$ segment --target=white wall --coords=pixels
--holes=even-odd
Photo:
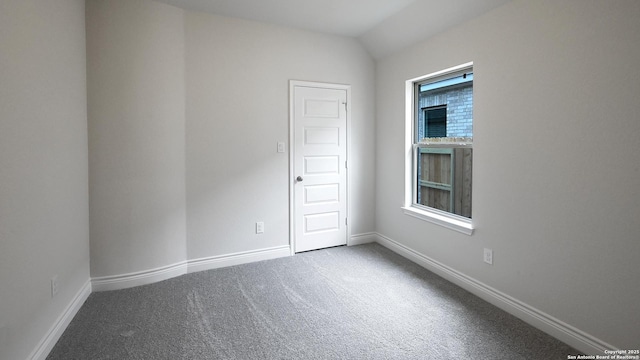
[[[640,2],[631,0],[601,1],[530,1],[518,0],[415,46],[383,59],[377,63],[376,206],[376,224],[378,232],[619,348],[638,348],[640,313],[640,269],[637,265],[640,252],[640,173],[638,103],[640,91],[640,21]],[[476,230],[472,236],[463,235],[404,215],[400,209],[403,201],[404,131],[404,84],[405,80],[463,63],[474,60],[474,183],[473,220]],[[494,249],[494,266],[482,263],[483,247]]]
[[[288,155],[276,152],[277,141],[288,142],[289,132],[289,79],[348,84],[352,85],[352,136],[350,182],[352,213],[350,222],[352,235],[374,231],[374,62],[355,39],[320,34],[202,13],[186,12],[187,126],[187,230],[189,259],[193,259],[285,245],[289,242],[288,208],[289,190]],[[255,221],[265,221],[265,234],[255,235]]]
[[[87,4],[87,45],[90,193],[91,277],[113,276],[152,269],[186,261],[185,178],[185,130],[184,27],[183,11],[177,8],[148,0],[89,0]]]
[[[87,0],[87,56],[85,65],[85,8],[82,0],[3,0],[0,4],[0,318],[0,358],[26,358],[87,281],[89,274],[89,220],[91,224],[91,274],[95,277],[143,271],[190,259],[285,245],[288,241],[288,157],[275,152],[277,141],[288,141],[288,80],[293,79],[352,84],[351,219],[352,235],[374,230],[620,348],[638,348],[640,315],[637,259],[640,210],[637,103],[640,86],[639,2],[635,1],[515,1],[423,43],[378,61],[376,65],[355,40],[181,10],[147,0]],[[474,236],[468,237],[403,215],[404,80],[469,61],[475,62]],[[482,264],[482,247],[494,248],[494,266]],[[51,299],[50,278],[58,274],[60,293]],[[266,234],[254,235],[254,222],[266,222]],[[87,150],[87,100],[89,108],[89,154]]]
[[[288,140],[289,79],[352,84],[352,166],[351,170],[352,234],[374,231],[374,62],[355,39],[318,34],[201,13],[185,12],[177,8],[148,0],[87,1],[88,86],[90,185],[91,271],[92,277],[106,277],[155,269],[188,260],[289,245],[288,183],[288,155],[276,153],[276,142]],[[265,221],[265,235],[255,235],[255,221]]]
[[[28,357],[75,296],[89,280],[89,252],[85,51],[85,8],[83,0],[3,0],[0,4],[0,359],[24,359]],[[58,275],[59,293],[52,299],[49,279]]]

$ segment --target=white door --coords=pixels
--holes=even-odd
[[[333,88],[293,85],[293,99],[292,103],[294,144],[293,163],[293,185],[294,251],[299,252],[347,244],[347,158],[347,87]]]

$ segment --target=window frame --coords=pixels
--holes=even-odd
[[[469,62],[463,64],[415,78],[407,80],[405,86],[405,196],[403,210],[404,214],[416,218],[448,228],[472,236],[474,229],[472,218],[468,218],[444,211],[418,204],[417,201],[417,156],[414,155],[419,149],[417,138],[417,121],[416,112],[421,110],[416,108],[418,94],[416,90],[418,83],[422,83],[426,81],[431,81],[436,82],[448,77],[454,76],[458,73],[469,71],[473,72],[473,62]]]

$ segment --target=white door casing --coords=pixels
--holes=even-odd
[[[292,222],[292,252],[299,252],[347,244],[347,132],[348,102],[350,87],[343,85],[291,81],[291,132],[292,136],[291,175],[292,198],[291,202]]]

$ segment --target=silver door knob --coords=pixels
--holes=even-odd
[[[297,176],[296,181],[301,182],[303,181],[303,178],[301,176]]]

